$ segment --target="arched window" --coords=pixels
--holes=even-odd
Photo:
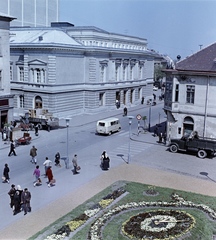
[[[187,117],[184,118],[183,125],[183,135],[185,136],[189,136],[190,134],[194,129],[194,121],[192,117],[187,116]]]
[[[42,98],[40,96],[36,96],[35,99],[35,109],[41,109],[43,106],[42,102]]]

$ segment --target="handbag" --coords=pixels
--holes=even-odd
[[[56,183],[56,181],[57,180],[53,179],[51,181],[52,185],[54,183]]]
[[[77,166],[77,169],[78,171],[82,169],[81,168],[80,166]]]

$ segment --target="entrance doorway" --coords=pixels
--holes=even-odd
[[[183,136],[188,136],[190,135],[193,130],[194,132],[194,120],[190,117],[189,116],[184,118],[183,127]]]
[[[43,105],[42,102],[42,98],[40,96],[36,96],[35,99],[35,109],[42,109]]]

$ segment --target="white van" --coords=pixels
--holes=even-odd
[[[121,129],[121,127],[120,122],[118,118],[116,118],[112,117],[114,118],[109,118],[102,120],[97,121],[97,125],[96,132],[99,134],[105,134],[110,135],[114,132],[120,131]]]

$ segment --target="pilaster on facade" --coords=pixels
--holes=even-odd
[[[28,56],[26,53],[24,56],[24,66],[23,64],[24,72],[24,82],[29,82],[29,75],[28,60]]]
[[[48,63],[47,67],[48,71],[47,78],[48,78],[47,80],[48,84],[55,84],[56,82],[56,56],[52,55],[51,55],[49,56],[48,57]]]

